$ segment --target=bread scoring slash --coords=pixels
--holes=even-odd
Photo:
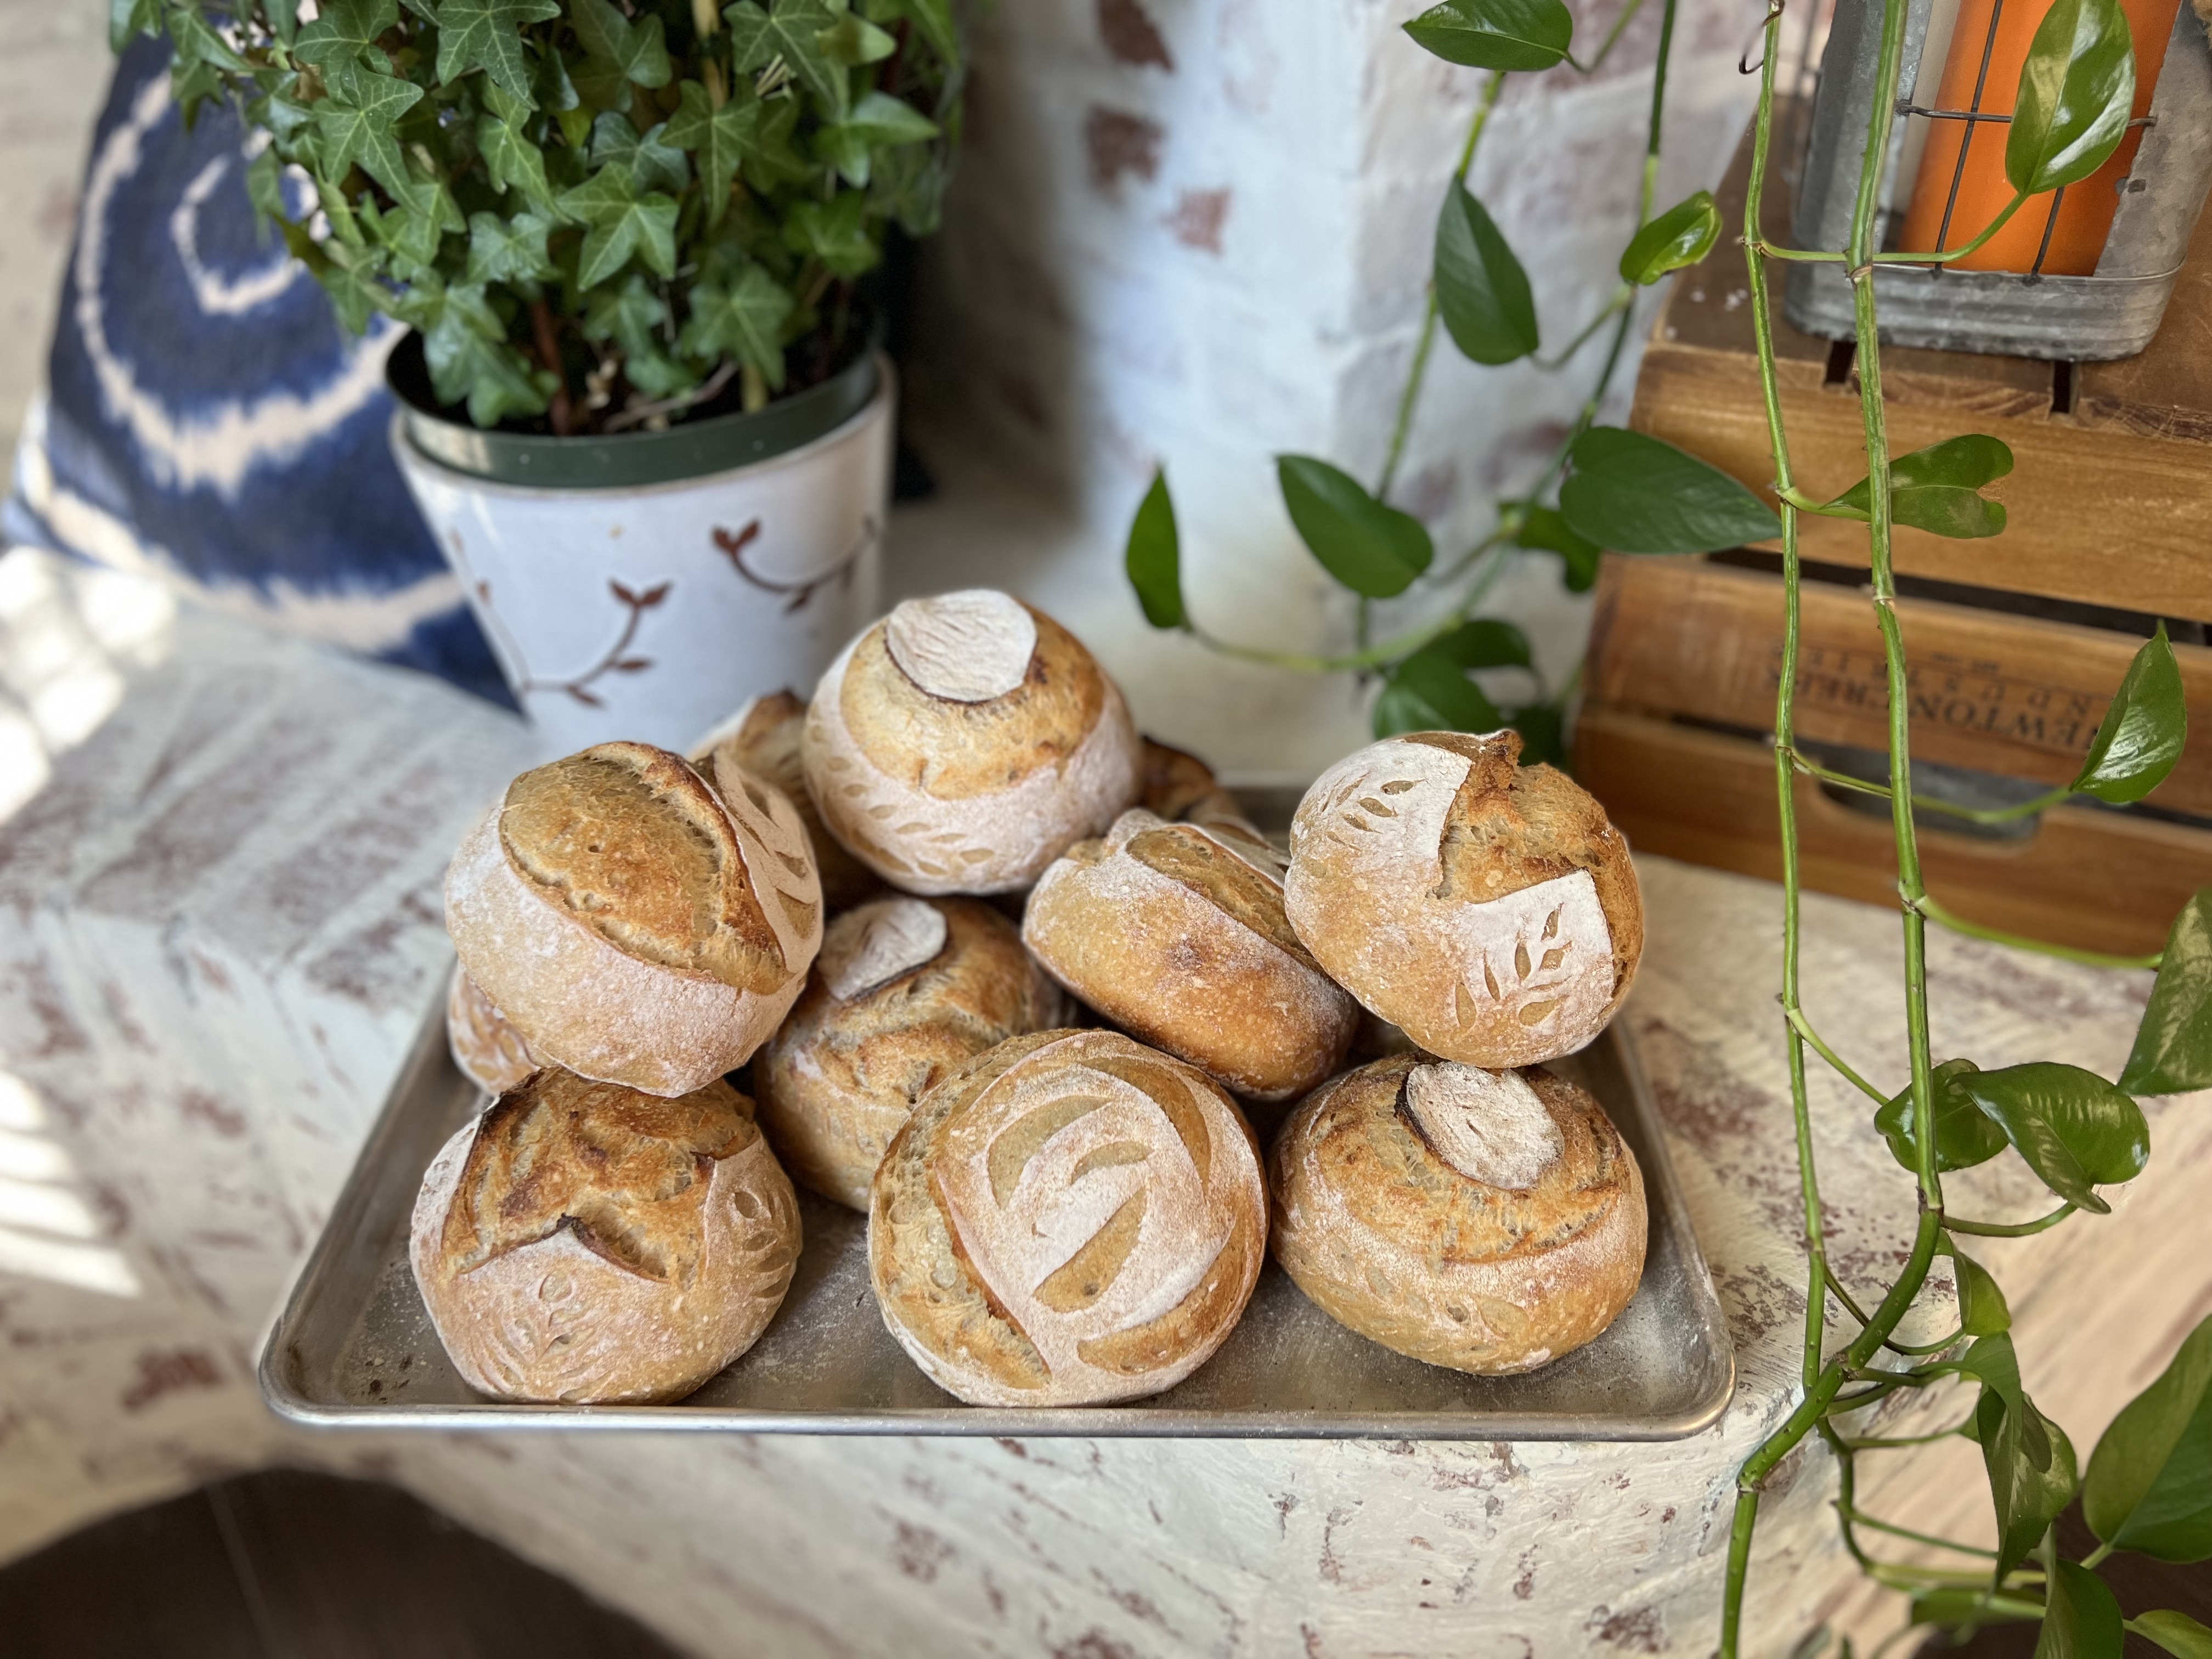
[[[591,1078],[669,1097],[685,1095],[744,1062],[780,1023],[798,995],[821,939],[822,900],[805,830],[793,804],[771,786],[738,772],[727,795],[711,788],[679,756],[642,744],[606,743],[522,775],[462,842],[446,879],[447,922],[464,969],[539,1058]]]

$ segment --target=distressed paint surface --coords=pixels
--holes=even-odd
[[[1790,1403],[1801,1307],[1786,1097],[1772,1016],[1777,896],[1764,884],[1646,860],[1651,945],[1630,1011],[1738,1345],[1741,1389],[1723,1425],[1696,1440],[1655,1446],[308,1436],[282,1431],[258,1405],[250,1376],[255,1343],[446,970],[434,894],[447,849],[526,751],[511,722],[440,688],[204,619],[186,619],[173,652],[0,837],[0,1066],[30,1087],[101,1229],[143,1287],[130,1299],[0,1273],[0,1555],[222,1470],[288,1459],[390,1476],[708,1655],[885,1652],[1049,1656],[1689,1654],[1709,1650],[1734,1465]],[[2212,1160],[2212,1119],[2191,1101],[2150,1104],[2157,1158],[2108,1220],[1990,1256],[2019,1310],[2030,1389],[2086,1444],[2207,1302],[2212,1228],[2195,1195]],[[1993,1065],[2040,1056],[2117,1068],[2146,981],[1934,940],[1937,1043]],[[1771,1489],[1756,1589],[1758,1652],[1778,1655],[1819,1618],[1875,1630],[1896,1615],[1862,1591],[1835,1549],[1823,1461],[1790,1463]],[[1901,1081],[1891,915],[1813,897],[1806,981],[1814,1017],[1886,1087]],[[1899,1257],[1911,1201],[1855,1098],[1819,1079],[1815,1095],[1838,1268],[1863,1288]],[[1910,1496],[1878,1475],[1869,1501],[1881,1513],[1986,1528],[1978,1476],[1943,1449],[1891,1468],[1935,1468],[1942,1481]],[[2040,1207],[2027,1182],[1998,1165],[1954,1178],[1963,1207],[1999,1216]],[[1899,1425],[1935,1426],[1956,1407],[1934,1401]]]

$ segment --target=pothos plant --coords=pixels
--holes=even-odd
[[[963,58],[948,0],[111,0],[112,36],[118,50],[140,33],[165,33],[173,45],[172,88],[188,119],[210,99],[224,98],[268,138],[246,174],[250,193],[357,332],[380,311],[419,330],[434,393],[478,424],[609,433],[729,407],[752,409],[832,373],[860,343],[853,285],[879,262],[888,224],[922,236],[936,228],[949,155],[958,132]]]
[[[1549,549],[1583,581],[1599,553],[1697,553],[1771,539],[1782,547],[1784,641],[1773,731],[1784,931],[1780,1010],[1800,1179],[1806,1285],[1799,1398],[1738,1474],[1720,1624],[1720,1655],[1736,1659],[1763,1483],[1810,1437],[1833,1454],[1842,1544],[1869,1575],[1911,1597],[1912,1629],[2038,1621],[2038,1659],[2118,1659],[2129,1632],[2183,1659],[2212,1659],[2212,1630],[2174,1609],[2124,1612],[2096,1568],[2121,1550],[2181,1564],[2212,1559],[2212,1318],[2197,1325],[2160,1376],[2118,1413],[2086,1461],[2027,1394],[2002,1290],[1970,1249],[1977,1239],[2028,1236],[2112,1211],[2099,1188],[2130,1181],[2147,1166],[2150,1135],[2137,1098],[2212,1087],[2212,888],[2183,907],[2160,954],[2130,959],[2004,935],[1954,915],[1929,890],[1918,854],[1917,814],[1932,811],[1987,822],[2027,817],[2078,797],[2119,806],[2142,800],[2172,771],[2187,738],[2180,671],[2161,624],[2135,655],[2069,784],[2008,808],[1966,809],[1913,792],[1906,657],[1897,616],[1892,534],[1898,523],[1954,538],[2001,534],[2006,511],[1981,491],[2014,465],[2002,441],[1970,433],[1894,458],[1887,437],[1875,275],[1881,264],[1940,264],[1972,252],[2027,202],[2090,177],[2125,134],[2136,90],[2133,46],[2118,0],[2051,0],[2022,68],[2004,156],[2013,202],[1972,243],[1940,254],[1880,249],[1881,170],[1896,113],[1909,0],[1883,0],[1878,69],[1848,246],[1834,251],[1781,247],[1765,240],[1763,216],[1784,0],[1768,0],[1743,243],[1772,467],[1772,506],[1730,477],[1659,441],[1593,423],[1627,328],[1629,286],[1702,259],[1718,240],[1718,210],[1701,195],[1656,218],[1650,209],[1673,6],[1662,21],[1641,224],[1623,256],[1613,342],[1596,390],[1534,492],[1501,504],[1498,528],[1443,575],[1442,618],[1405,637],[1328,659],[1262,651],[1208,635],[1183,606],[1174,519],[1164,479],[1154,482],[1128,538],[1127,572],[1154,626],[1186,628],[1216,648],[1292,667],[1381,672],[1376,730],[1496,726],[1500,718],[1465,674],[1514,657],[1515,632],[1470,614],[1497,560],[1515,547]],[[1571,61],[1571,23],[1556,0],[1449,0],[1407,27],[1431,52],[1492,71],[1442,211],[1428,314],[1383,472],[1372,493],[1326,463],[1293,456],[1278,463],[1293,524],[1325,568],[1365,601],[1405,592],[1431,570],[1427,532],[1385,501],[1437,318],[1476,362],[1509,362],[1537,348],[1525,276],[1462,180],[1504,73]],[[1794,787],[1801,773],[1890,802],[1903,939],[1901,1009],[1911,1081],[1893,1095],[1879,1089],[1819,1032],[1801,1001],[1802,871]],[[1929,925],[2118,970],[2156,972],[2130,1056],[2115,1082],[2070,1064],[2039,1061],[1984,1069],[1970,1056],[1936,1057],[1928,1019],[1926,935]],[[1799,525],[1807,514],[1864,522],[1887,689],[1888,781],[1874,784],[1822,768],[1794,741],[1801,630]],[[1854,293],[1856,362],[1869,476],[1825,501],[1797,484],[1779,395],[1767,273],[1770,260],[1842,262]],[[1808,1087],[1808,1054],[1867,1097],[1869,1125],[1916,1185],[1917,1218],[1901,1269],[1886,1284],[1851,1285],[1829,1261]],[[1861,1457],[1956,1436],[1979,1445],[1994,1507],[1995,1548],[1942,1538],[1857,1506]],[[2044,1216],[2013,1224],[1952,1213],[1942,1177],[2001,1158],[2018,1158],[2057,1200]],[[1928,1435],[1874,1432],[1883,1403],[1924,1391],[1964,1392],[1956,1422]],[[1939,1261],[1949,1263],[1959,1328],[1928,1344],[1896,1336]],[[2056,1521],[2076,1498],[2097,1544],[2077,1560],[2061,1549]],[[1891,1559],[1879,1547],[1899,1539],[1958,1565]],[[1800,1645],[1801,1659],[1832,1645],[1825,1631]],[[1856,1333],[1831,1347],[1832,1316]]]

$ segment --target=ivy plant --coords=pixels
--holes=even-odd
[[[298,0],[111,0],[113,44],[157,33],[172,44],[172,90],[189,120],[210,100],[225,100],[268,138],[247,175],[254,202],[322,283],[345,325],[359,332],[379,312],[419,330],[434,395],[480,425],[589,434],[659,426],[705,409],[753,408],[823,379],[863,344],[866,323],[854,286],[880,261],[888,226],[918,237],[933,233],[959,125],[964,55],[949,0],[324,0],[304,23]]]

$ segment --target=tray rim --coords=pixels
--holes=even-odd
[[[1658,1443],[1690,1437],[1717,1425],[1733,1400],[1737,1376],[1733,1340],[1682,1193],[1633,1037],[1618,1016],[1589,1047],[1613,1044],[1640,1132],[1645,1187],[1680,1255],[1704,1341],[1713,1358],[1711,1386],[1683,1409],[1659,1415],[1595,1413],[1226,1411],[1127,1404],[1088,1407],[988,1408],[948,1400],[945,1406],[816,1412],[684,1406],[573,1406],[516,1403],[333,1405],[310,1398],[293,1385],[286,1363],[292,1334],[337,1270],[346,1242],[367,1228],[380,1154],[395,1138],[428,1073],[448,1066],[442,992],[434,1000],[308,1255],[271,1322],[255,1366],[264,1403],[283,1421],[315,1430],[447,1431],[752,1433],[873,1436],[1289,1440],[1307,1439]]]

